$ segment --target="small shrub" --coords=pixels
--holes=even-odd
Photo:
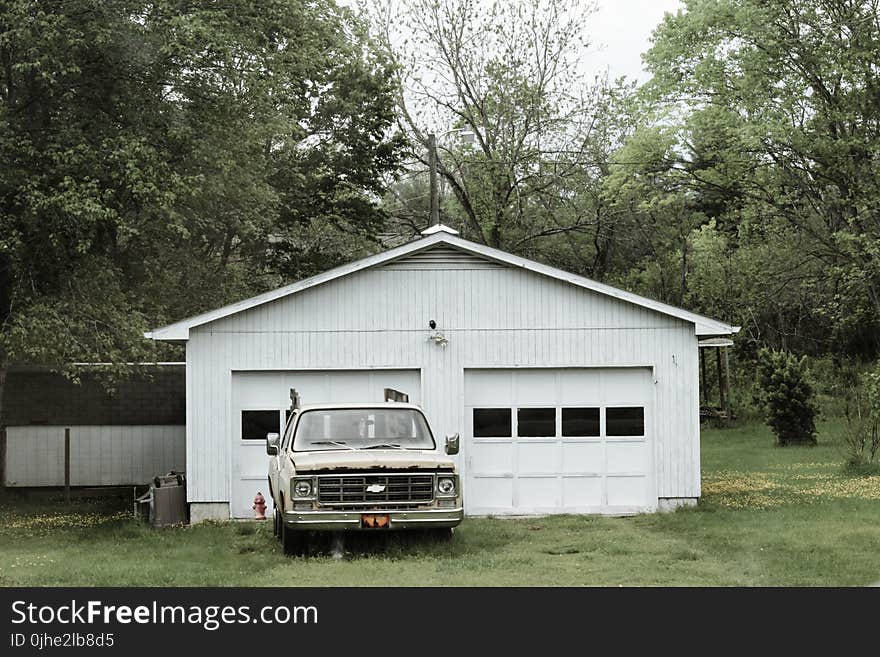
[[[847,424],[845,434],[848,455],[844,470],[850,475],[872,475],[880,473],[880,462],[877,457],[880,450],[880,362],[873,369],[860,376],[861,390],[856,393],[847,405],[845,415]]]
[[[779,446],[798,445],[816,445],[815,417],[817,413],[813,389],[807,378],[807,370],[804,358],[798,358],[786,352],[763,349],[759,352],[757,371],[760,404],[764,413],[765,420],[776,436]]]

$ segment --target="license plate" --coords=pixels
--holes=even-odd
[[[362,514],[361,519],[361,526],[364,528],[377,528],[375,529],[388,528],[390,525],[390,516],[387,514]]]

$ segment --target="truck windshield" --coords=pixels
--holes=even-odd
[[[360,409],[316,409],[303,412],[298,421],[293,442],[293,450],[300,451],[367,449],[435,449],[434,440],[423,415],[418,411],[410,409],[364,408]]]

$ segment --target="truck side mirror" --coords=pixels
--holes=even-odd
[[[280,434],[276,433],[268,433],[266,436],[266,451],[268,455],[277,455],[278,453]]]
[[[451,455],[455,455],[459,453],[460,441],[460,435],[457,433],[453,434],[448,434],[446,437],[446,443],[445,448],[446,454]]]

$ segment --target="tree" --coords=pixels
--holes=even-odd
[[[396,172],[402,140],[389,137],[395,97],[389,62],[367,45],[363,28],[350,12],[327,0],[305,3],[289,0],[175,3],[119,0],[49,3],[13,0],[0,4],[0,236],[0,403],[6,365],[17,361],[44,364],[74,376],[76,361],[128,362],[154,359],[159,355],[142,336],[143,330],[259,291],[316,266],[301,262],[309,234],[370,232],[385,216],[376,203],[386,177]]]
[[[733,238],[732,248],[774,248],[776,254],[788,253],[783,267],[774,267],[765,276],[765,288],[790,292],[794,302],[770,321],[783,342],[787,335],[808,349],[852,349],[870,357],[880,346],[880,182],[880,93],[880,71],[875,64],[880,54],[880,14],[877,0],[685,0],[683,11],[665,17],[645,58],[654,76],[645,94],[673,125],[681,127],[677,166],[688,173],[703,202],[721,200],[716,224]],[[692,149],[686,139],[712,126],[701,135],[722,135],[696,149],[710,154],[702,163],[683,155]]]
[[[693,232],[707,221],[694,194],[688,175],[675,165],[677,142],[673,130],[657,127],[641,126],[613,156],[609,173],[603,180],[602,194],[607,206],[616,211],[615,233],[618,243],[618,257],[637,265],[627,272],[628,276],[619,276],[625,285],[672,304],[684,305],[688,296],[690,242]]]
[[[594,5],[573,0],[525,0],[487,5],[471,0],[450,1],[410,0],[394,11],[386,4],[381,37],[390,56],[396,59],[401,76],[400,126],[412,143],[414,159],[426,167],[430,132],[438,134],[439,172],[456,200],[443,220],[456,225],[466,238],[533,257],[549,238],[589,232],[595,224],[596,193],[599,174],[594,138],[604,82],[586,82],[578,66],[586,44],[586,22]]]

